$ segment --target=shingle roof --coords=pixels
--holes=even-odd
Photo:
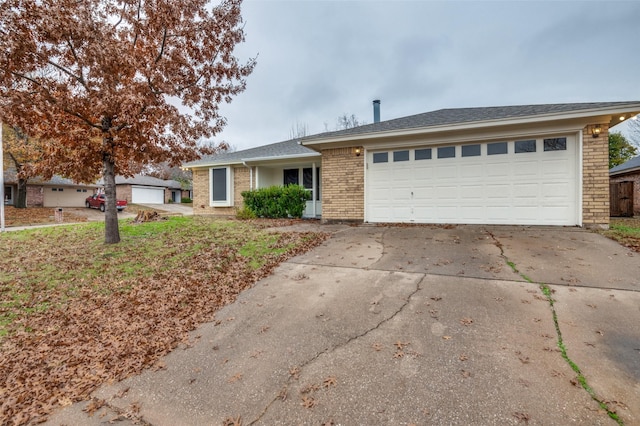
[[[242,161],[260,158],[273,158],[287,156],[317,154],[317,152],[300,144],[329,138],[422,128],[510,119],[542,116],[583,111],[630,107],[640,106],[640,101],[620,102],[573,103],[468,108],[443,109],[356,127],[349,129],[318,134],[257,147],[241,151],[223,153],[204,157],[199,160],[184,164],[183,167],[203,166],[201,165],[238,163]]]
[[[299,144],[297,138],[285,141],[234,152],[226,152],[210,156],[206,156],[199,160],[187,163],[182,166],[186,167],[197,166],[199,165],[217,163],[221,164],[239,162],[246,160],[261,158],[316,154],[317,152],[309,148],[303,146]]]
[[[39,176],[32,177],[27,180],[28,185],[49,185],[72,186],[91,187],[96,185],[96,183],[91,183],[87,184],[83,183],[79,183],[67,178],[62,177],[58,175],[54,175],[51,179],[45,180]],[[15,168],[11,167],[4,170],[4,182],[7,184],[17,184],[18,181],[17,176],[17,172]]]
[[[307,137],[302,141],[370,133],[458,124],[540,116],[573,112],[621,107],[630,107],[640,104],[640,100],[625,102],[572,103],[489,107],[469,108],[443,109],[375,123],[344,130],[324,133]]]
[[[614,167],[609,170],[610,175],[621,174],[627,171],[634,169],[640,169],[640,155],[629,160],[624,163]]]
[[[181,188],[181,183],[174,180],[165,180],[157,178],[151,176],[141,175],[138,174],[131,177],[115,176],[116,185],[125,184],[147,186],[152,186],[174,188]],[[99,185],[104,185],[103,178],[99,180]]]

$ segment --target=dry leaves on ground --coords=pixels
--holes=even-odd
[[[257,269],[250,267],[248,259],[237,252],[238,240],[244,236],[241,231],[233,235],[234,240],[226,244],[221,243],[222,235],[213,233],[199,237],[203,248],[195,255],[182,258],[179,268],[162,268],[164,259],[159,259],[154,271],[146,276],[123,279],[116,277],[100,276],[91,281],[72,279],[56,288],[49,289],[46,282],[22,282],[26,297],[21,308],[36,307],[23,316],[15,318],[9,329],[10,334],[1,341],[0,374],[0,425],[16,425],[42,422],[54,408],[87,398],[102,383],[121,380],[159,363],[159,359],[181,343],[188,343],[188,333],[202,323],[213,320],[216,309],[234,301],[239,293],[270,273],[280,263],[319,244],[327,238],[327,234],[287,232],[279,234],[273,247],[286,248],[282,254],[267,254],[261,257],[265,264]],[[33,252],[30,257],[16,252],[20,243],[5,239],[0,246],[0,257],[19,256],[0,264],[0,269],[16,263],[27,271],[31,261],[45,262],[52,268],[66,268],[70,271],[82,266],[75,263],[89,252],[87,243],[65,248],[59,252]],[[6,294],[13,290],[0,274],[0,306],[7,306]],[[33,237],[36,245],[47,243],[45,236]],[[128,264],[137,261],[133,250]],[[179,246],[174,256],[181,254]],[[260,226],[266,229],[268,221]]]
[[[23,226],[49,224],[56,223],[54,208],[33,208],[19,209],[12,206],[5,206],[5,222],[6,226]],[[79,216],[67,211],[63,211],[62,217],[64,223],[86,222],[88,218]]]

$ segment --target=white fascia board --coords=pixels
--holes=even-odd
[[[444,125],[395,130],[382,131],[348,135],[326,138],[319,138],[314,140],[302,141],[302,145],[315,149],[314,145],[337,144],[349,142],[349,146],[358,141],[384,138],[413,137],[417,135],[428,135],[434,133],[441,133],[490,128],[495,127],[524,125],[568,120],[579,120],[585,125],[594,122],[608,121],[617,124],[621,123],[613,116],[628,115],[628,119],[640,112],[640,104],[633,104],[628,106],[616,108],[583,110],[571,112],[555,113],[531,116],[451,124]]]
[[[243,158],[230,161],[224,161],[216,162],[216,161],[183,167],[187,169],[206,168],[212,167],[237,166],[256,165],[257,163],[276,162],[284,160],[289,160],[313,158],[317,158],[321,157],[321,153],[313,152],[314,153],[296,154],[273,156]]]
[[[213,161],[205,163],[186,166],[182,166],[183,169],[189,170],[202,168],[217,167],[215,166],[221,167],[235,165],[241,165],[243,164],[242,160],[234,160],[232,161],[227,161],[217,162]]]
[[[313,152],[315,153],[298,154],[284,155],[278,156],[258,157],[243,159],[243,163],[256,165],[256,163],[275,162],[286,160],[307,159],[312,158],[316,158],[321,157],[321,153]]]

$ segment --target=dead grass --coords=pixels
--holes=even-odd
[[[632,218],[612,218],[610,224],[609,230],[599,232],[604,235],[619,242],[621,244],[637,252],[640,252],[640,218],[636,217]]]
[[[24,226],[48,224],[56,223],[54,215],[54,208],[34,207],[23,209],[19,209],[12,206],[5,206],[5,222],[6,226]],[[88,219],[63,210],[63,223],[69,223],[86,222]]]
[[[188,345],[187,333],[203,322],[211,321],[219,308],[234,301],[239,293],[270,273],[277,264],[324,241],[326,233],[270,232],[269,226],[286,226],[286,221],[239,222],[196,217],[173,217],[166,220],[135,224],[128,220],[121,220],[122,243],[115,245],[103,245],[103,223],[94,223],[0,233],[0,392],[0,425],[39,424],[54,408],[85,399],[102,383],[120,380],[159,364],[160,358],[180,344]]]

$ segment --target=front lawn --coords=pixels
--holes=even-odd
[[[122,220],[120,226],[122,242],[116,245],[103,245],[104,223],[96,223],[0,233],[0,364],[1,424],[24,424],[41,420],[55,407],[86,398],[99,385],[107,381],[123,379],[148,367],[159,367],[158,359],[181,343],[187,344],[188,333],[202,323],[213,319],[216,310],[233,301],[240,292],[271,272],[278,263],[320,244],[328,236],[318,233],[270,232],[265,221],[246,222],[195,217],[172,217],[166,220],[137,224]]]

